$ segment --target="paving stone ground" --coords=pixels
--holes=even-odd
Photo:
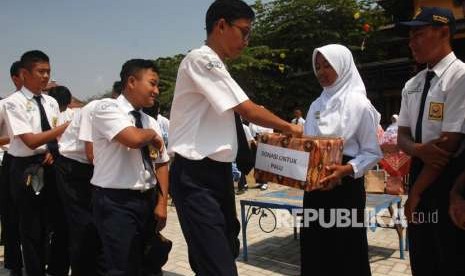
[[[237,261],[239,275],[244,276],[281,275],[299,275],[300,258],[299,253],[299,241],[293,239],[293,229],[288,227],[279,227],[271,233],[264,233],[259,229],[257,216],[251,218],[247,229],[248,239],[249,259],[246,263],[242,258],[242,252]],[[407,251],[405,260],[400,259],[400,256],[397,233],[391,229],[377,228],[375,232],[368,230],[369,250],[372,276],[402,276],[411,275]],[[168,263],[164,266],[165,276],[181,276],[194,275],[189,266],[187,254],[187,247],[183,237],[174,207],[169,207],[169,215],[167,227],[163,230],[163,234],[173,242],[173,246]],[[240,214],[239,200],[253,198],[265,192],[255,188],[251,187],[247,193],[236,197],[238,212]],[[268,191],[282,189],[282,186],[271,184]],[[3,262],[3,247],[0,247],[0,262]],[[6,270],[0,269],[0,276],[8,275]],[[268,222],[264,221],[265,230]]]

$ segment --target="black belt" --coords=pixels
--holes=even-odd
[[[11,158],[17,161],[19,161],[25,163],[41,163],[44,161],[45,157],[45,153],[41,154],[37,154],[32,156],[21,157],[18,157],[11,155]]]
[[[115,194],[126,193],[124,194],[139,195],[147,195],[154,191],[155,191],[155,187],[154,187],[147,189],[142,190],[128,189],[107,188],[105,188],[98,186],[92,184],[92,189],[95,191],[103,191]]]

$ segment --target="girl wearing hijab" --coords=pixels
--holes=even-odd
[[[327,168],[333,173],[320,180],[324,187],[319,190],[305,193],[303,204],[306,213],[310,210],[318,212],[318,218],[310,223],[304,220],[304,226],[301,232],[301,270],[303,276],[313,275],[317,276],[336,275],[355,275],[360,276],[371,275],[368,257],[368,244],[364,219],[365,201],[366,199],[363,176],[366,171],[374,166],[382,156],[377,137],[377,126],[381,117],[366,96],[365,86],[356,67],[350,50],[341,45],[332,44],[313,50],[313,66],[314,72],[323,90],[320,96],[311,105],[308,111],[304,130],[304,134],[309,136],[340,137],[344,139],[343,161],[342,165],[332,165]],[[351,225],[341,225],[347,220]]]

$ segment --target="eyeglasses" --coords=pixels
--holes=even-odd
[[[243,40],[245,41],[249,41],[251,36],[252,30],[248,28],[239,26],[233,23],[228,24],[239,29],[242,35]]]

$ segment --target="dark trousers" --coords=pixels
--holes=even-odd
[[[301,228],[301,276],[329,276],[348,275],[367,276],[371,275],[368,253],[368,243],[366,229],[365,227],[351,227],[356,225],[341,227],[334,225],[330,227],[324,227],[319,220],[322,213],[324,217],[324,222],[329,223],[331,218],[331,212],[335,212],[339,209],[349,210],[351,215],[349,217],[352,221],[355,220],[359,223],[364,222],[364,216],[366,201],[366,196],[363,178],[354,179],[350,176],[342,178],[342,184],[329,191],[319,191],[305,192],[303,204],[304,210],[308,210],[312,209],[318,212],[318,219]],[[352,159],[345,156],[346,161]],[[336,223],[338,217],[334,214]]]
[[[101,267],[99,268],[98,263],[103,264],[101,250],[101,243],[93,220],[91,204],[92,193],[90,181],[93,173],[93,166],[70,159],[63,156],[59,156],[55,163],[57,188],[64,208],[68,224],[69,248],[70,263],[73,276],[85,276],[104,275]]]
[[[138,191],[123,189],[110,189],[93,186],[93,196],[92,200],[93,214],[97,229],[102,242],[104,258],[104,267],[106,272],[105,276],[137,276],[146,275],[144,271],[145,264],[143,263],[145,246],[155,233],[155,221],[153,213],[156,202],[156,192],[152,189],[143,193]]]
[[[35,193],[31,185],[27,186],[25,172],[32,164],[41,164],[44,158],[43,154],[29,157],[12,157],[10,172],[10,188],[12,199],[18,215],[20,240],[22,246],[25,269],[29,276],[40,276],[45,275],[45,264],[47,264],[47,273],[56,276],[68,275],[69,269],[69,262],[67,246],[67,228],[61,203],[57,193],[55,182],[55,172],[52,166],[44,166],[44,186],[39,194]]]
[[[460,156],[452,160],[438,179],[422,194],[420,203],[417,208],[415,218],[417,223],[408,225],[408,234],[409,250],[412,273],[415,276],[452,276],[465,275],[465,231],[461,230],[454,225],[451,220],[448,213],[449,201],[449,193],[455,179],[463,170],[463,165],[465,161],[465,153]],[[418,159],[415,159],[412,165],[411,177],[413,185],[419,172],[421,171],[422,165]]]
[[[240,226],[236,212],[234,190],[232,176],[231,163],[219,162],[206,158],[199,161],[190,160],[176,154],[170,170],[170,189],[176,208],[181,227],[188,246],[189,259],[191,267],[198,276],[222,276],[237,275],[235,260],[239,252],[239,242],[238,237]]]
[[[5,152],[3,157],[0,180],[0,193],[1,223],[2,235],[4,238],[4,268],[17,270],[22,268],[22,256],[20,243],[18,215],[11,196],[10,189],[10,170],[11,158],[12,156]]]
[[[38,155],[30,157],[12,157],[10,169],[10,189],[13,202],[16,208],[19,220],[19,230],[20,240],[22,247],[25,268],[28,276],[45,276],[46,251],[47,237],[46,202],[47,184],[37,196],[31,186],[26,185],[24,171],[32,164],[42,162],[43,156]],[[46,167],[44,175],[44,182],[47,183],[51,175],[51,167]]]
[[[238,183],[238,190],[245,190],[246,188],[247,183],[246,181],[246,177],[242,172],[239,180]]]
[[[69,245],[68,226],[62,201],[59,195],[58,186],[56,180],[56,174],[55,165],[53,165],[51,175],[50,175],[46,184],[47,186],[46,197],[47,203],[48,228],[49,238],[47,262],[47,274],[54,276],[68,276],[70,266],[69,251]],[[59,155],[54,157],[56,161]]]

